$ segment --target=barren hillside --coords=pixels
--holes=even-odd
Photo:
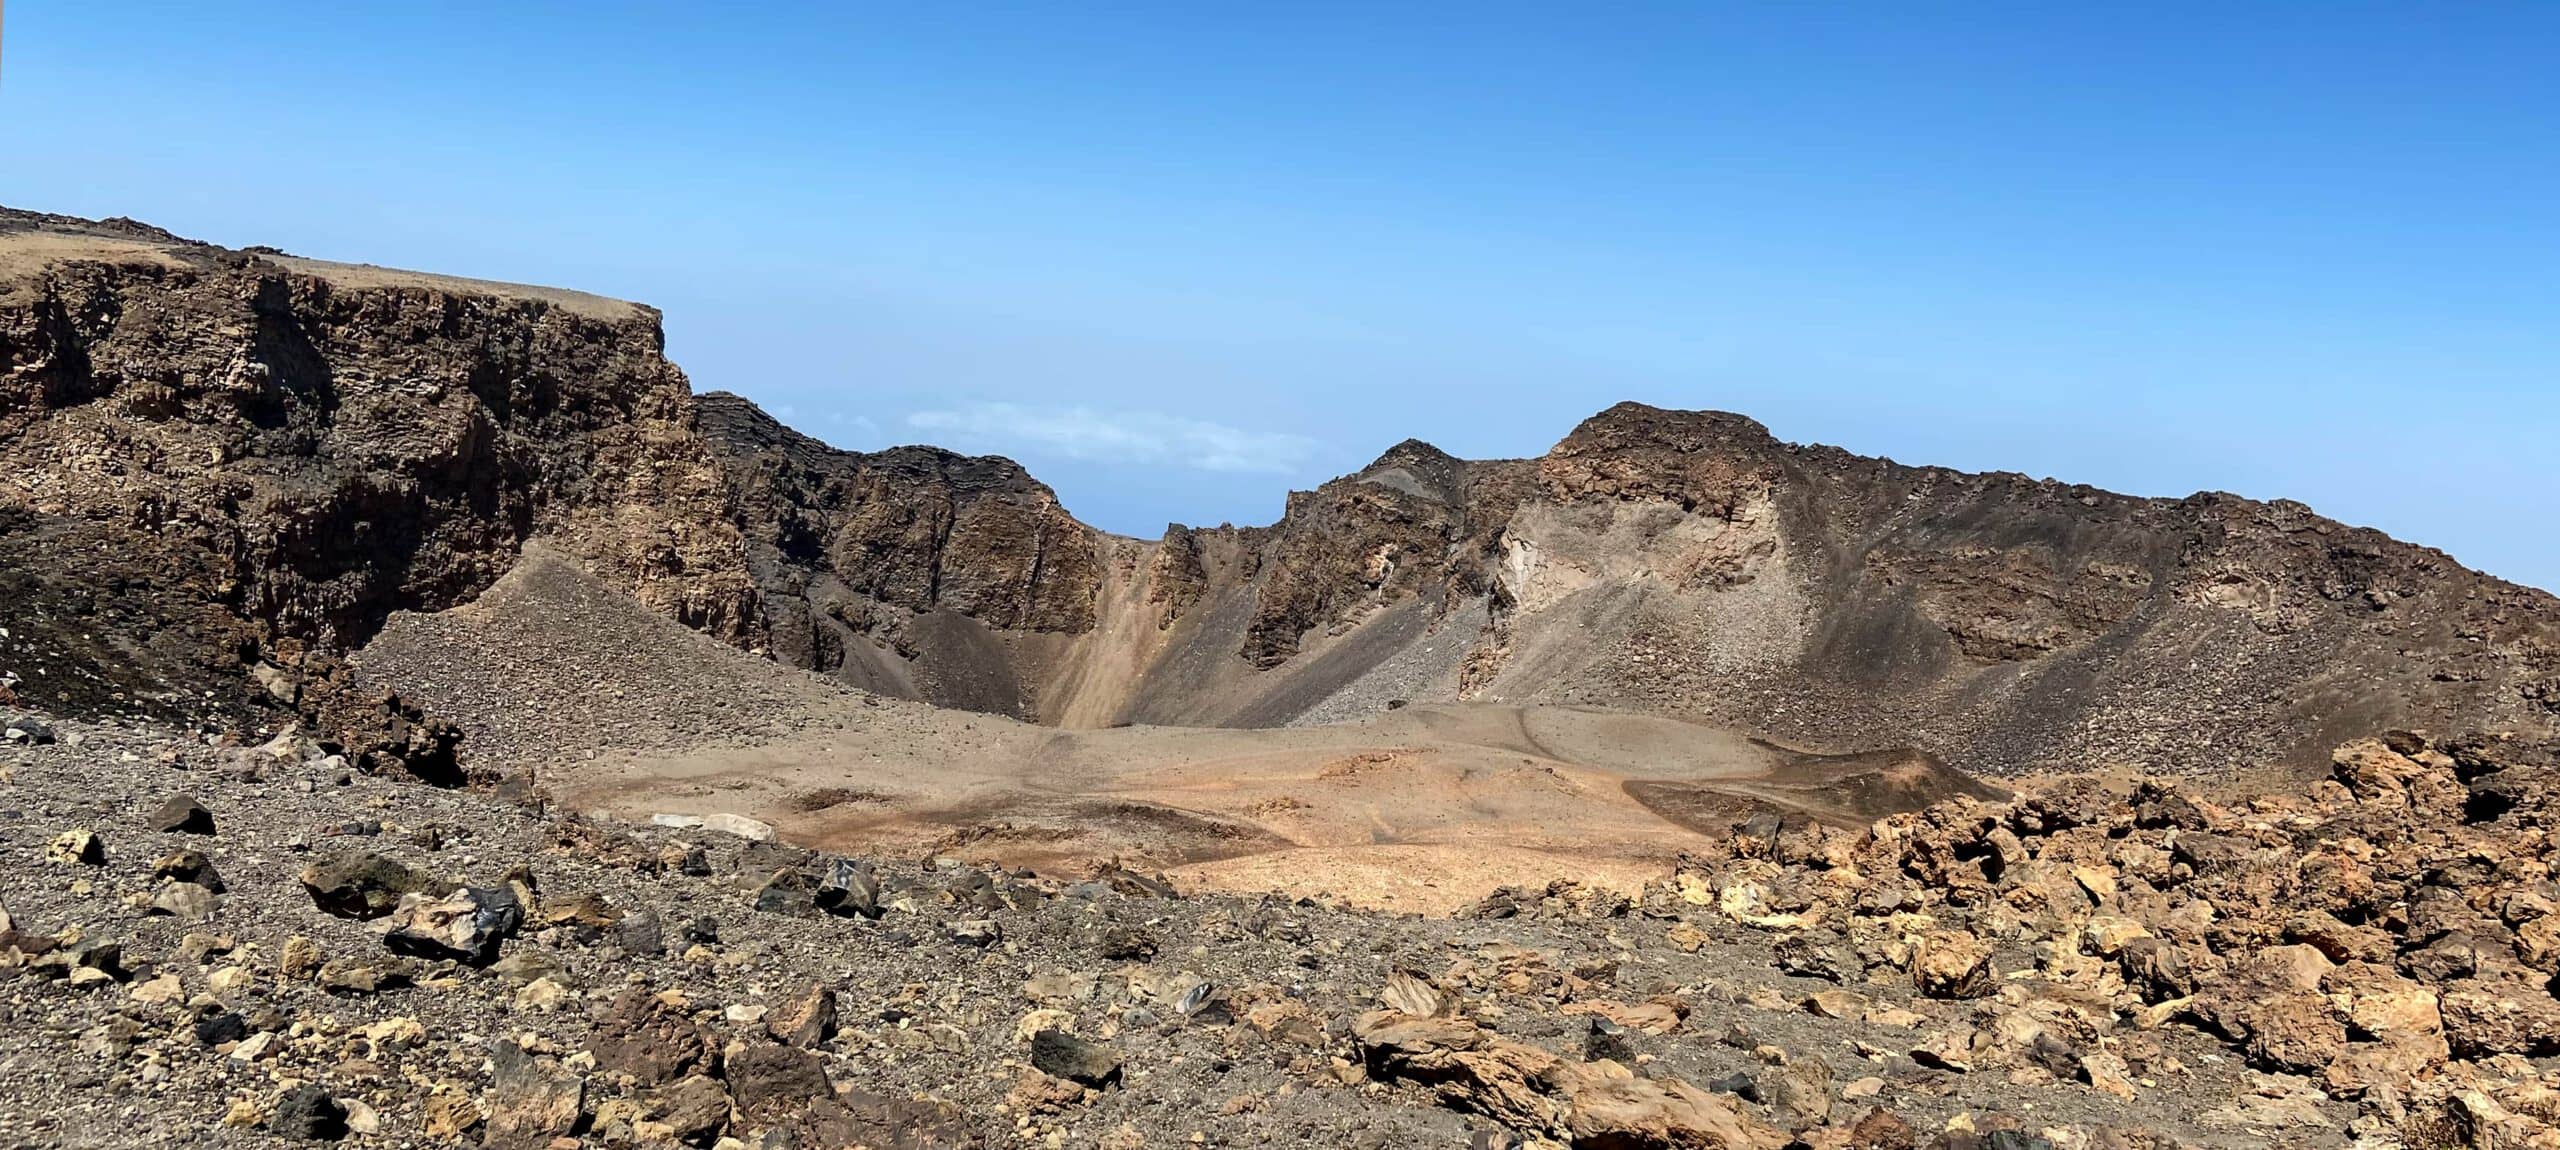
[[[662,350],[655,312],[590,296],[222,249],[135,224],[6,213],[0,227],[0,573],[24,608],[15,693],[52,708],[202,720],[297,712],[386,759],[469,760],[433,717],[379,691],[348,692],[340,663],[392,614],[468,604],[540,539],[619,593],[719,640],[886,695],[1079,729],[1127,723],[1252,728],[1357,720],[1409,702],[1595,706],[1690,721],[1824,754],[1916,748],[1973,773],[2014,774],[2125,762],[2183,771],[2316,767],[2326,746],[2383,725],[2550,731],[2560,720],[2560,602],[2465,569],[2444,554],[2320,518],[2301,505],[2216,495],[2144,500],[2015,475],[1969,475],[1781,443],[1746,417],[1621,405],[1588,420],[1537,460],[1467,462],[1409,440],[1358,473],[1293,495],[1279,523],[1127,540],[1082,525],[1015,463],[920,448],[845,453],[788,430],[734,395],[695,396]]]

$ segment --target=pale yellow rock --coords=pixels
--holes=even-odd
[[[1449,1004],[1439,990],[1420,978],[1405,972],[1399,971],[1390,974],[1378,998],[1382,1004],[1401,1013],[1418,1017],[1433,1017],[1445,1012]]]
[[[362,1033],[378,1047],[413,1048],[423,1045],[427,1033],[422,1023],[411,1017],[396,1017],[365,1026]]]
[[[287,939],[281,949],[277,964],[279,974],[290,980],[307,981],[317,975],[324,961],[318,946],[310,938],[296,935]]]
[[[1828,990],[1816,992],[1805,999],[1806,1010],[1820,1017],[1844,1020],[1858,1018],[1870,1008],[1870,1003],[1863,995],[1844,990]]]
[[[455,1139],[481,1121],[483,1116],[477,1102],[465,1088],[457,1084],[441,1084],[426,1100],[422,1108],[422,1125],[428,1136],[441,1139]]]
[[[2084,866],[2076,866],[2070,869],[2074,881],[2100,905],[2111,905],[2117,894],[2118,888],[2114,874],[2110,871]]]
[[[1019,1019],[1014,1029],[1014,1038],[1017,1043],[1029,1043],[1034,1035],[1043,1030],[1055,1029],[1064,1030],[1071,1028],[1075,1018],[1070,1012],[1052,1008],[1042,1008],[1029,1011]]]
[[[1879,1006],[1865,1012],[1863,1019],[1870,1024],[1903,1028],[1917,1028],[1926,1022],[1925,1016],[1905,1008],[1885,1006]]]
[[[129,995],[134,1001],[149,1005],[165,1005],[182,1001],[185,995],[182,983],[175,973],[168,973],[134,986],[129,990]]]
[[[1033,977],[1024,983],[1023,992],[1030,1001],[1041,1003],[1055,1003],[1084,1001],[1092,997],[1096,983],[1093,975],[1067,972],[1047,972]]]
[[[2089,918],[2081,933],[2081,946],[2088,954],[2112,959],[2134,940],[2150,936],[2150,931],[2137,921],[2120,916],[2100,915]]]
[[[2130,1017],[2138,1029],[2150,1030],[2159,1028],[2187,1008],[2193,1000],[2188,996],[2161,1001],[2132,1012]]]
[[[2294,944],[2267,948],[2259,952],[2253,964],[2291,989],[2306,992],[2317,991],[2327,973],[2335,965],[2317,949],[2306,944]]]
[[[2444,1026],[2437,992],[2410,979],[2384,974],[2356,979],[2327,997],[2347,1023],[2361,1031],[2377,1035],[2396,1032],[2426,1035],[2440,1034]]]
[[[2110,1052],[2096,1051],[2081,1056],[2079,1064],[2082,1075],[2093,1089],[2123,1099],[2132,1099],[2138,1093],[2130,1078],[2129,1069],[2122,1058]]]
[[[569,990],[549,977],[543,977],[530,982],[517,991],[513,999],[519,1008],[547,1011],[553,1010],[574,997]]]

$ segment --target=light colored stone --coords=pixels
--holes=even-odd
[[[701,824],[703,829],[724,833],[752,841],[768,841],[774,837],[775,830],[771,825],[745,816],[727,812],[720,812],[703,816]]]

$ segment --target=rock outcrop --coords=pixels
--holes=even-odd
[[[335,656],[364,641],[392,610],[434,610],[466,601],[507,569],[524,539],[554,535],[657,609],[713,633],[743,637],[754,616],[742,541],[722,514],[718,469],[691,428],[691,393],[665,358],[654,311],[592,297],[331,265],[192,243],[140,225],[0,213],[0,560],[19,649],[49,654],[40,667],[11,666],[20,696],[66,710],[198,714],[206,697],[232,713],[254,702],[317,711],[303,686],[326,681]]]
[[[1935,1036],[1912,1055],[1972,1074],[2045,1066],[2130,1098],[2124,1065],[2160,1065],[2159,1029],[2178,1023],[2217,1037],[2258,1071],[2314,1079],[2332,1098],[2361,1105],[2371,1133],[2389,1130],[2415,1147],[2486,1120],[2501,1132],[2466,1144],[2560,1145],[2544,1104],[2560,1081],[2524,1059],[2560,1053],[2560,904],[2554,904],[2551,781],[2560,770],[2560,743],[2477,736],[2442,740],[2396,731],[2336,748],[2330,776],[2307,797],[2269,794],[2227,806],[2162,781],[2111,785],[2083,775],[2058,779],[2010,803],[1955,800],[1850,833],[1808,823],[1737,834],[1649,897],[1649,906],[1704,906],[1774,938],[1782,966],[1791,939],[1849,954],[1852,983],[1908,982],[1927,997],[1980,1000],[1971,1026]]]
[[[838,450],[791,430],[739,397],[715,392],[697,399],[697,426],[722,466],[735,525],[744,535],[762,609],[753,630],[774,656],[793,665],[843,677],[867,688],[986,711],[1023,714],[1029,709],[1007,654],[991,632],[1080,633],[1093,628],[1102,575],[1104,537],[1066,513],[1050,490],[1007,459],[963,456],[924,446],[866,454]]]

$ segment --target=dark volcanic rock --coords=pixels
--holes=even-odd
[[[305,868],[299,879],[320,909],[342,917],[373,919],[392,913],[406,896],[431,891],[441,885],[435,878],[395,860],[368,852],[348,852],[325,858]]]
[[[797,1112],[813,1100],[826,1097],[833,1092],[820,1059],[810,1052],[773,1042],[748,1042],[728,1056],[725,1075],[739,1112],[757,1119],[769,1119]]]
[[[837,859],[830,862],[813,897],[814,905],[830,913],[876,919],[882,914],[879,898],[880,890],[877,878],[869,866],[857,860]]]
[[[714,392],[696,400],[701,434],[722,463],[760,594],[760,624],[771,650],[786,661],[877,688],[896,678],[876,664],[875,638],[916,653],[933,671],[924,697],[946,706],[1028,715],[1031,700],[1005,660],[986,651],[978,628],[1077,633],[1092,628],[1102,579],[1101,535],[1068,515],[1049,490],[1008,459],[967,457],[933,448],[905,447],[869,455],[838,450],[791,430],[740,397]]]
[[[553,1139],[572,1133],[584,1119],[587,1085],[583,1078],[552,1059],[530,1054],[511,1041],[501,1040],[490,1044],[491,1086],[486,1099],[487,1123],[482,1145],[490,1150],[547,1150]]]
[[[715,1073],[720,1053],[710,1037],[680,1010],[670,1007],[644,990],[635,988],[623,991],[612,1000],[597,1023],[593,1049],[598,1067],[609,1072],[629,1075],[644,1085],[666,1083],[691,1075]]]
[[[215,834],[215,822],[211,813],[192,797],[184,795],[173,795],[158,806],[147,821],[154,830],[166,833],[184,833],[202,835]]]
[[[656,314],[643,307],[569,293],[372,271],[219,248],[104,224],[0,210],[0,242],[41,234],[53,256],[12,263],[0,302],[0,459],[28,481],[0,491],[0,596],[61,653],[75,713],[188,699],[242,717],[278,708],[330,713],[343,682],[333,659],[399,608],[430,610],[467,600],[503,573],[535,531],[551,534],[665,613],[719,634],[742,633],[752,613],[741,545],[700,476],[712,465],[689,427],[692,405],[682,375],[663,358]],[[409,730],[381,730],[381,740],[348,744],[359,764],[399,764]]]
[[[269,1120],[269,1129],[281,1137],[306,1140],[336,1141],[348,1136],[347,1112],[323,1087],[308,1084],[290,1088],[282,1096]]]
[[[1031,1043],[1031,1062],[1034,1067],[1053,1076],[1097,1088],[1117,1083],[1121,1073],[1122,1061],[1110,1048],[1078,1038],[1061,1030],[1051,1028],[1034,1033]]]

